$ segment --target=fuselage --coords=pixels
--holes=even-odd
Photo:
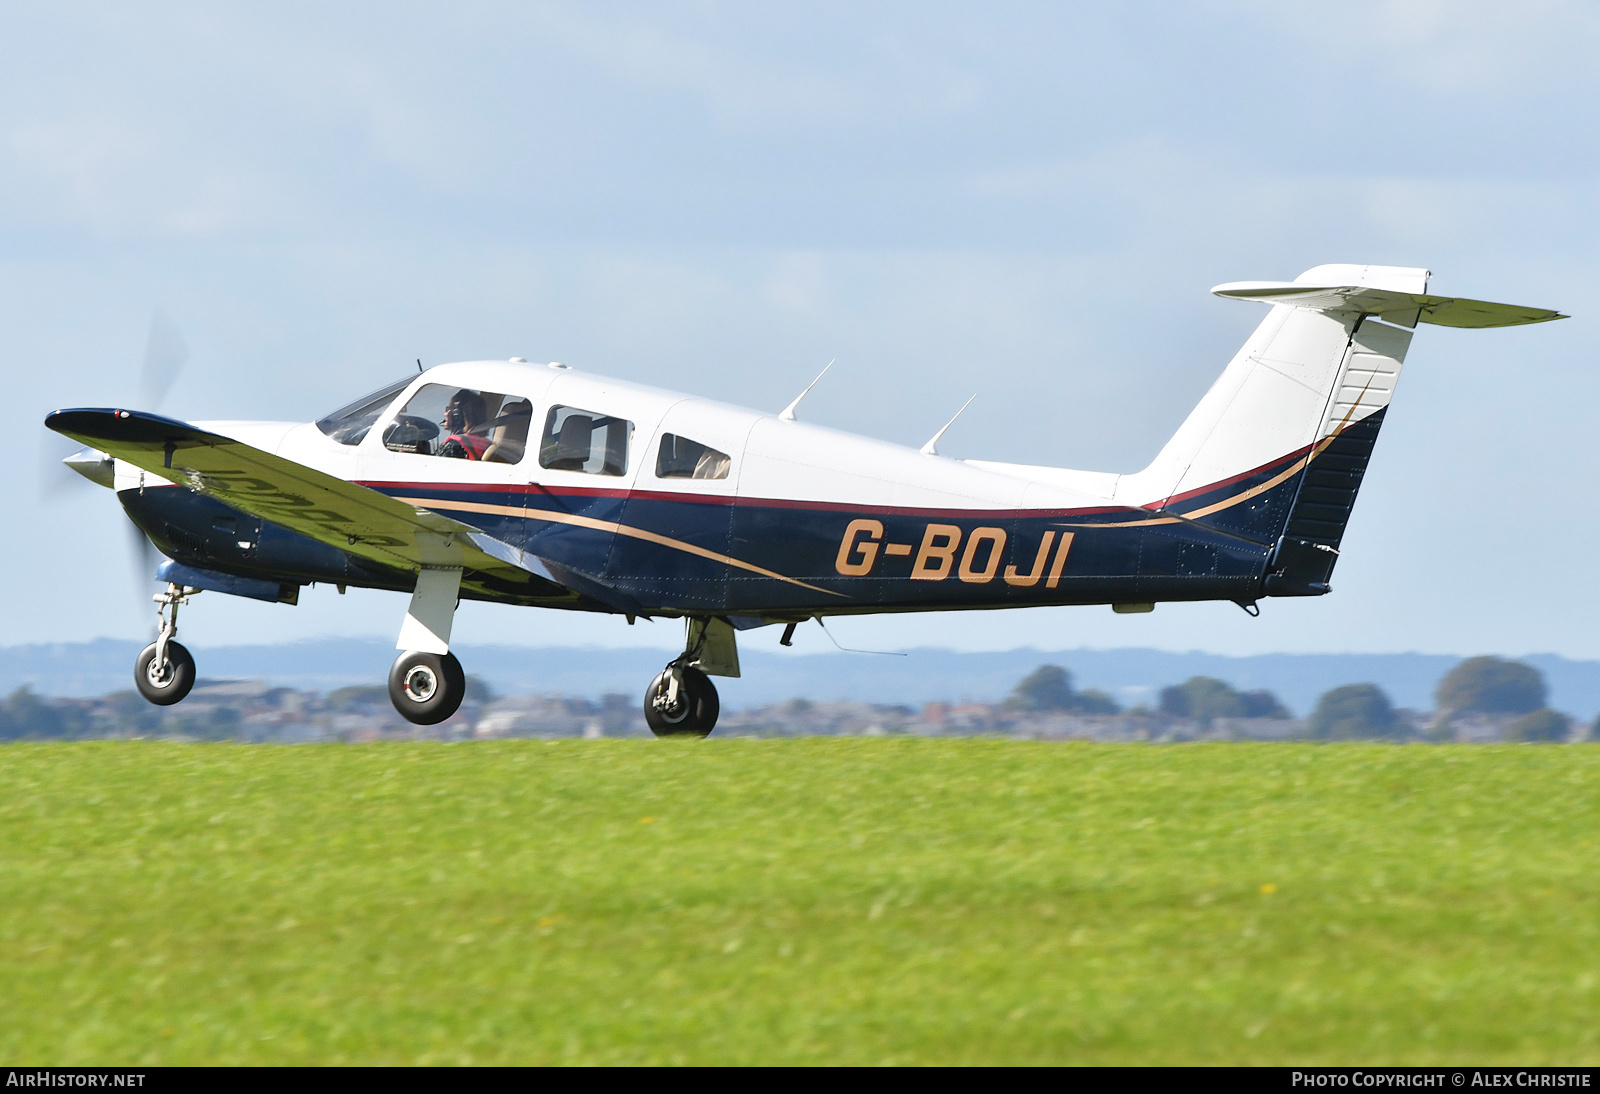
[[[1193,504],[1263,514],[1261,521],[1211,525],[1073,487],[1097,476],[1013,465],[955,460],[809,423],[569,369],[511,362],[469,362],[437,366],[413,378],[356,437],[316,423],[208,422],[195,425],[464,522],[579,579],[581,597],[464,587],[464,595],[521,603],[645,614],[742,616],[781,621],[826,614],[1221,599],[1249,603],[1262,594],[1273,528],[1290,503],[1293,482],[1272,483],[1300,452],[1189,494]],[[129,513],[175,561],[212,571],[273,580],[409,589],[415,575],[384,569],[118,463],[115,488]],[[424,451],[442,441],[407,442],[419,415],[401,412],[448,390],[487,394],[508,422],[512,406],[528,417],[520,452],[506,445],[499,458],[453,458]]]

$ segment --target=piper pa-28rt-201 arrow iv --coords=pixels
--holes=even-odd
[[[302,584],[321,582],[411,592],[388,688],[397,711],[418,725],[446,720],[462,701],[466,678],[449,645],[459,598],[686,621],[686,646],[647,687],[643,711],[656,734],[707,734],[720,706],[710,675],[738,676],[737,631],[784,624],[786,646],[797,623],[830,615],[1109,604],[1119,611],[1149,611],[1157,601],[1233,601],[1253,614],[1261,597],[1325,595],[1341,539],[1417,323],[1490,328],[1563,318],[1553,311],[1428,295],[1426,269],[1328,264],[1286,281],[1219,285],[1216,295],[1268,303],[1272,310],[1172,438],[1144,471],[1120,475],[939,456],[935,437],[921,451],[796,421],[795,406],[773,415],[554,366],[482,361],[440,365],[391,384],[312,423],[182,422],[127,409],[67,409],[49,415],[45,425],[89,447],[66,462],[116,493],[126,512],[168,558],[158,568],[160,633],[135,663],[137,688],[154,704],[179,702],[194,683],[194,659],[175,639],[177,608],[200,589],[293,604]]]

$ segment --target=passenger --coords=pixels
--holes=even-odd
[[[481,394],[467,389],[459,389],[446,405],[442,423],[449,434],[439,448],[436,455],[447,458],[481,459],[489,445],[489,438],[482,433],[487,417],[486,403]]]
[[[526,400],[512,400],[503,405],[499,416],[487,425],[491,443],[481,459],[487,462],[516,463],[522,460],[531,423],[532,405]]]

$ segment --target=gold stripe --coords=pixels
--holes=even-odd
[[[678,540],[622,524],[571,514],[557,514],[541,510],[491,504],[402,497],[397,500],[423,508],[437,510],[451,510],[537,519],[623,535],[664,546],[795,585],[813,591],[844,597],[849,595],[812,585],[729,556],[721,554]]]
[[[557,514],[542,510],[490,504],[400,497],[396,499],[424,509],[450,510],[536,519],[618,534],[678,550],[813,591],[848,598],[846,594],[812,585],[738,559],[638,528],[573,514]],[[1370,378],[1336,430],[1317,443],[1308,454],[1271,479],[1223,501],[1182,514],[1181,519],[1192,520],[1232,507],[1280,484],[1298,472],[1319,455],[1343,432],[1372,382]],[[1178,523],[1181,517],[1158,517],[1135,521],[1111,523],[1056,523],[1058,527],[1108,528],[1129,528]]]
[[[1082,523],[1056,522],[1055,527],[1084,528],[1127,528],[1179,523],[1179,517],[1162,517],[1135,521],[1104,523]]]
[[[1372,380],[1370,376],[1358,397],[1336,429],[1321,441],[1301,460],[1274,478],[1235,497],[1182,515],[1188,519],[1195,519],[1235,505],[1279,484],[1308,464],[1325,450],[1348,426],[1355,410],[1359,408]]]

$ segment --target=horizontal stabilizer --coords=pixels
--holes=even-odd
[[[1345,285],[1321,286],[1287,282],[1235,282],[1214,287],[1211,292],[1222,297],[1290,305],[1328,312],[1354,312],[1377,315],[1409,327],[1417,321],[1459,328],[1486,328],[1522,325],[1549,321],[1568,317],[1557,311],[1467,299],[1409,293],[1367,286]]]

